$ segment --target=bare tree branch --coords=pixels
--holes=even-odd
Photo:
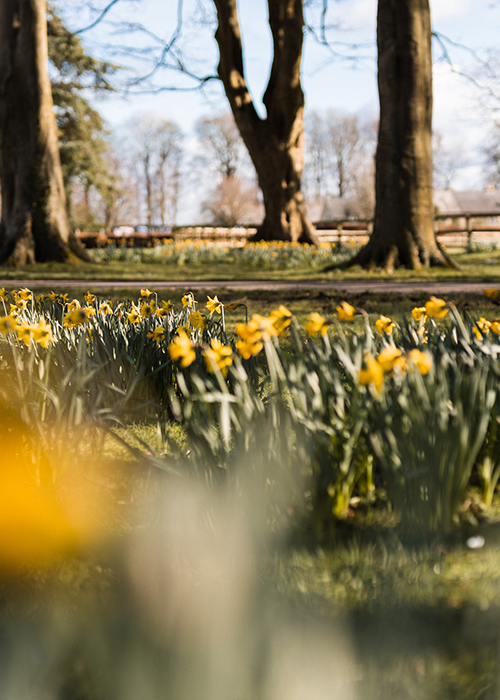
[[[121,0],[112,0],[104,9],[95,21],[88,26],[74,32],[73,33],[77,35],[87,31],[97,26],[114,5],[115,5]]]

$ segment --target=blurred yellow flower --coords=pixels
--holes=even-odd
[[[257,355],[263,348],[262,333],[254,317],[248,324],[238,323],[236,326],[236,333],[242,339],[235,344],[239,354],[245,359],[248,359],[253,356]]]
[[[48,294],[48,298],[53,302],[57,301],[58,297],[58,295],[53,291],[52,291]]]
[[[141,317],[139,311],[136,307],[133,307],[131,311],[126,313],[127,319],[130,323],[134,324],[139,322]]]
[[[340,321],[345,321],[349,322],[353,320],[356,313],[355,309],[350,304],[345,301],[342,301],[340,306],[336,306],[337,316]]]
[[[318,312],[314,312],[309,315],[308,320],[305,325],[305,329],[310,337],[315,337],[319,332],[323,337],[327,332],[328,326],[324,317],[322,317]]]
[[[151,302],[147,303],[141,302],[139,308],[140,316],[143,318],[148,318],[152,316],[155,312],[155,301],[154,298]]]
[[[431,368],[433,363],[432,358],[427,352],[422,352],[416,348],[411,350],[408,354],[408,358],[411,362],[415,363],[421,375],[425,375],[429,372]]]
[[[282,337],[285,333],[291,322],[292,314],[284,305],[280,305],[279,307],[271,312],[269,317],[272,321],[274,327],[279,337]]]
[[[425,310],[428,316],[432,318],[441,319],[445,317],[448,312],[448,308],[446,308],[446,303],[443,299],[439,299],[433,296],[431,296],[429,301],[425,305]]]
[[[26,347],[30,345],[31,335],[31,327],[27,324],[18,324],[15,329],[17,335],[17,339],[25,343]]]
[[[104,315],[112,315],[113,313],[113,305],[111,301],[105,301],[100,304],[99,308],[100,312]]]
[[[165,340],[166,335],[166,331],[164,327],[157,327],[152,331],[148,333],[147,332],[147,337],[153,340],[154,342],[161,343]]]
[[[380,315],[379,319],[376,320],[375,324],[377,331],[381,334],[386,333],[384,334],[390,335],[396,326],[397,324],[389,318],[384,316],[385,315]]]
[[[181,299],[181,300],[183,307],[191,308],[194,306],[195,302],[194,298],[192,294],[193,293],[186,293]]]
[[[189,321],[193,327],[197,330],[203,330],[207,325],[207,318],[202,314],[198,311],[193,311],[188,317]]]
[[[364,386],[373,385],[379,395],[383,390],[384,378],[384,370],[378,361],[368,352],[365,357],[366,369],[360,369],[358,377],[359,383]]]
[[[481,332],[485,334],[489,333],[492,323],[487,320],[483,317],[481,317],[476,323],[477,327],[479,328]]]
[[[80,308],[81,306],[80,302],[76,299],[73,299],[68,305],[68,311],[72,311],[76,309],[76,308]]]
[[[33,340],[40,345],[45,348],[47,348],[51,340],[53,340],[53,335],[51,325],[42,318],[40,318],[37,324],[31,327],[32,335]]]
[[[18,298],[24,301],[28,301],[32,299],[32,291],[27,288],[25,288],[20,290],[17,293],[17,298]]]
[[[210,346],[206,346],[203,351],[203,355],[207,368],[211,372],[213,372],[215,367],[219,368],[225,376],[227,372],[228,367],[233,363],[232,350],[231,348],[222,344],[218,339],[215,338],[211,340]]]
[[[169,354],[172,360],[181,360],[181,367],[186,368],[196,360],[196,354],[194,348],[194,343],[183,329],[178,329],[178,333],[168,347]]]
[[[0,317],[0,332],[3,336],[7,336],[10,333],[14,333],[16,329],[17,321],[15,314],[10,314],[6,316]]]
[[[141,289],[140,292],[140,296],[142,297],[149,298],[152,294],[153,296],[153,292],[152,292],[148,289]]]
[[[498,298],[500,295],[500,290],[495,288],[489,288],[483,290],[483,294],[488,298],[493,300]]]
[[[495,334],[500,335],[500,319],[496,319],[492,321],[491,324],[490,328]]]
[[[167,313],[170,312],[173,307],[173,304],[172,304],[169,299],[168,301],[162,301],[161,304],[161,309],[167,312]]]
[[[426,312],[426,308],[425,306],[423,307],[414,307],[411,312],[414,319],[414,320],[418,322],[425,319],[427,315]]]
[[[89,292],[87,292],[84,296],[84,300],[89,304],[95,301],[96,300],[96,296],[93,294]]]
[[[78,307],[70,311],[64,316],[63,321],[63,327],[72,327],[85,324],[88,320],[90,315],[87,308],[79,308]]]
[[[384,348],[378,355],[377,360],[384,372],[388,372],[396,367],[404,370],[404,358],[400,349],[392,345],[391,345]]]
[[[5,299],[8,297],[8,293],[7,293],[5,288],[0,288],[0,299]]]
[[[222,305],[218,298],[216,294],[213,298],[207,295],[208,300],[206,304],[206,308],[210,313],[210,317],[215,313],[221,313]]]

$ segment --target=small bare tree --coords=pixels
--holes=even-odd
[[[211,224],[218,226],[234,226],[244,223],[258,223],[262,218],[262,212],[259,204],[257,187],[239,179],[235,175],[224,179],[211,192],[209,198],[202,203],[202,213]]]

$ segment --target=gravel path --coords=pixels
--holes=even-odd
[[[358,281],[264,281],[178,281],[156,280],[131,281],[105,280],[94,281],[72,280],[0,280],[0,286],[21,288],[28,287],[47,288],[66,287],[88,289],[103,289],[144,288],[182,290],[220,290],[224,289],[237,291],[260,290],[268,291],[317,289],[327,291],[343,291],[349,293],[378,292],[389,293],[406,293],[422,291],[432,294],[448,294],[465,293],[482,294],[485,288],[500,286],[500,284],[492,282],[428,281],[419,282],[415,281],[403,282],[362,280]]]

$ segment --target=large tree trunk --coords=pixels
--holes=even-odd
[[[0,177],[2,200],[2,214],[0,224],[0,263],[25,264],[49,260],[64,261],[72,257],[72,253],[83,259],[88,258],[70,228],[58,148],[56,127],[48,69],[46,15],[46,0],[0,0]]]
[[[413,269],[431,265],[453,265],[436,240],[433,226],[432,139],[432,75],[431,26],[429,0],[379,0],[377,23],[378,75],[380,118],[375,177],[376,202],[373,232],[368,243],[350,263],[368,267],[381,266],[390,271],[397,265]]]
[[[265,218],[255,238],[267,240],[287,240],[317,243],[314,228],[306,213],[301,188],[304,147],[304,126],[303,121],[304,99],[300,78],[303,37],[303,0],[268,0],[269,24],[273,38],[274,52],[270,77],[263,99],[267,112],[266,118],[261,119],[257,113],[247,86],[244,72],[242,46],[237,11],[236,0],[213,0],[217,9],[218,27],[215,35],[219,48],[220,57],[218,70],[237,125],[255,167],[265,206]]]

